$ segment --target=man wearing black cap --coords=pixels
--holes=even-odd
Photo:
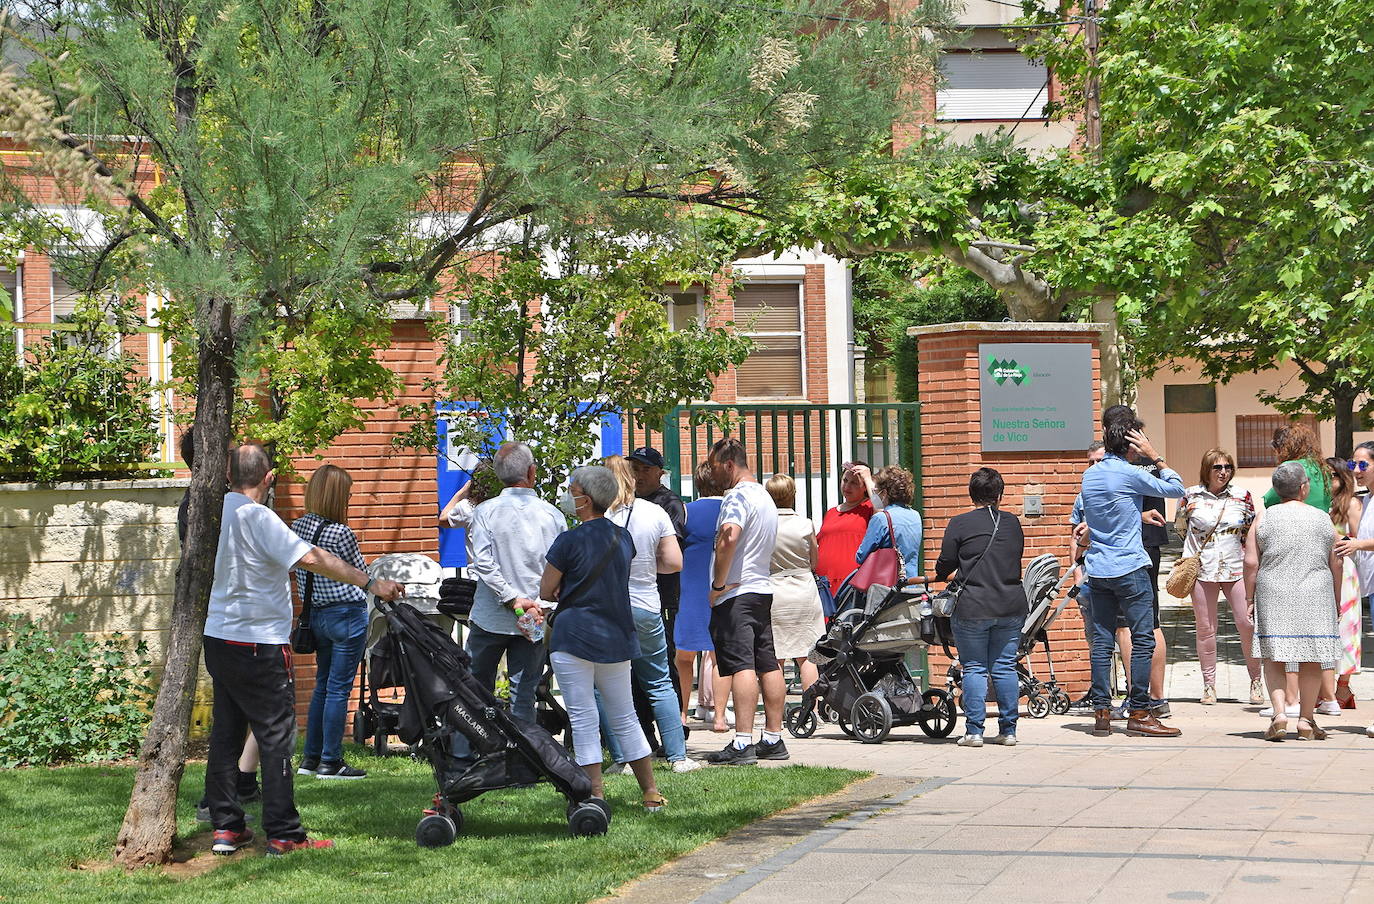
[[[658,450],[648,446],[643,446],[636,449],[627,457],[636,481],[636,497],[653,503],[665,510],[681,544],[686,535],[687,519],[685,504],[675,492],[663,485],[662,479],[665,473],[664,458]],[[679,607],[681,583],[679,573],[657,575],[657,582],[666,634],[668,663],[676,663],[676,648],[673,634],[675,620]],[[675,690],[680,700],[682,695],[676,668],[670,668],[669,673]]]

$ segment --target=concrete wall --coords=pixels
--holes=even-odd
[[[1274,414],[1275,410],[1258,399],[1261,393],[1281,392],[1285,395],[1299,395],[1302,391],[1297,367],[1291,363],[1281,364],[1272,370],[1238,376],[1228,383],[1216,385],[1216,411],[1211,414],[1165,415],[1164,386],[1169,385],[1185,385],[1210,383],[1194,361],[1180,360],[1170,367],[1139,383],[1137,389],[1137,412],[1147,425],[1147,432],[1155,446],[1170,457],[1170,424],[1206,433],[1209,438],[1215,435],[1218,446],[1234,454],[1237,447],[1236,416]],[[1271,468],[1244,468],[1237,473],[1236,483],[1259,496],[1270,487]],[[1189,486],[1197,482],[1200,456],[1180,458],[1176,454],[1168,460]],[[1318,433],[1324,455],[1334,455],[1334,422],[1320,421]],[[1358,432],[1353,436],[1356,444],[1374,438],[1374,433]],[[1190,448],[1187,442],[1180,442],[1176,436],[1175,449]],[[1206,419],[1208,423],[1198,425],[1190,424],[1188,419]],[[1169,510],[1172,516],[1173,505],[1170,501]]]
[[[175,510],[188,482],[185,478],[50,484],[0,484],[0,608],[54,625],[66,612],[78,616],[66,630],[106,634],[118,631],[148,642],[155,655],[160,655],[165,643],[179,551]]]

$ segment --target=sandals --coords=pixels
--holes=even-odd
[[[1303,719],[1299,719],[1299,726],[1297,730],[1297,740],[1326,740],[1329,734],[1317,725],[1315,720]],[[1302,726],[1305,722],[1308,727],[1304,728]]]
[[[1267,741],[1271,741],[1280,742],[1284,740],[1287,732],[1287,718],[1274,718],[1265,733],[1264,738]]]
[[[667,806],[668,800],[660,793],[653,797],[645,796],[642,802],[644,808],[647,812],[654,813],[662,811]]]

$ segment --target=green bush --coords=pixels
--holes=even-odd
[[[0,617],[0,767],[107,761],[136,754],[149,719],[153,697],[151,664],[144,641],[132,646],[120,633],[105,640],[93,640],[80,632],[64,638],[58,631],[44,629],[26,617]]]
[[[52,333],[25,349],[27,360],[21,365],[17,360],[12,332],[0,330],[0,405],[0,480],[46,481],[131,475],[129,466],[149,461],[160,438],[151,409],[149,380],[136,377],[136,361],[131,355],[113,353],[122,329],[127,329],[127,311],[115,310],[116,323],[95,302],[81,302],[71,321],[76,330]]]

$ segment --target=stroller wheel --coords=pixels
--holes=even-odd
[[[576,837],[589,837],[603,835],[608,831],[611,819],[609,805],[603,800],[592,798],[573,807],[568,819],[571,834]]]
[[[893,722],[892,710],[884,695],[871,691],[863,694],[856,700],[851,712],[854,734],[864,743],[880,743],[889,735]]]
[[[425,815],[417,825],[415,836],[417,844],[421,847],[430,848],[444,847],[453,844],[461,828],[462,820],[461,812],[456,808],[451,808],[451,816],[444,813],[434,813]]]
[[[957,720],[957,716],[952,698],[946,691],[938,689],[929,689],[922,694],[923,707],[917,715],[923,731],[928,737],[941,738],[949,736],[953,731]]]
[[[1040,719],[1045,718],[1049,715],[1051,708],[1051,703],[1045,696],[1038,694],[1033,694],[1028,697],[1027,708],[1030,715],[1034,718]]]
[[[1067,713],[1071,705],[1071,701],[1067,693],[1061,689],[1057,689],[1051,694],[1050,701],[1051,711],[1057,715],[1063,715]]]
[[[811,737],[817,729],[817,717],[814,709],[809,709],[797,704],[789,710],[785,718],[785,725],[794,738],[803,739]]]
[[[817,710],[817,714],[820,720],[827,723],[833,724],[839,721],[839,715],[833,707],[823,699],[819,704]]]
[[[855,734],[853,729],[845,717],[836,713],[835,722],[843,733],[850,738],[854,738]]]

